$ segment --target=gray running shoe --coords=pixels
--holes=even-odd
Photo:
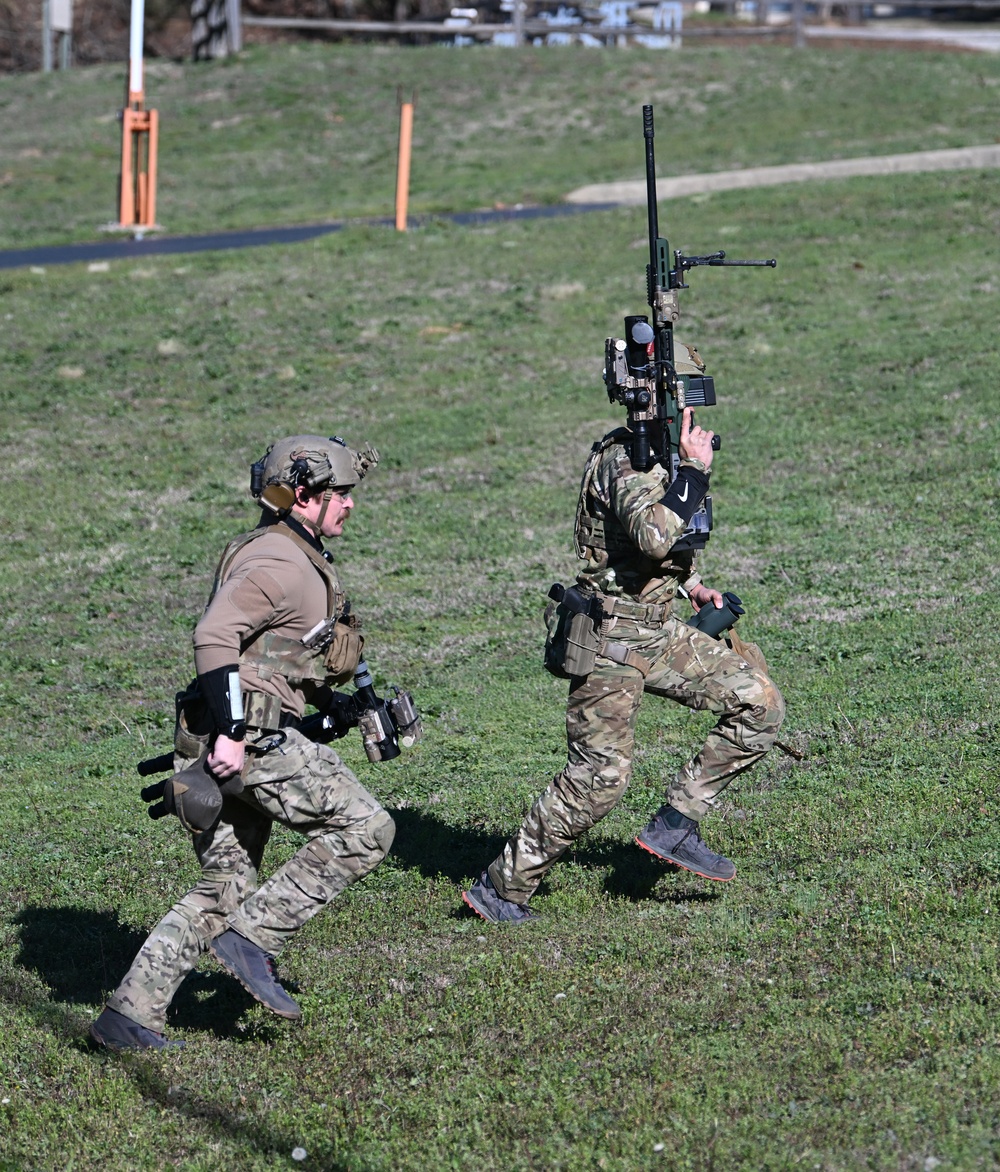
[[[232,929],[228,929],[211,942],[210,949],[223,968],[238,980],[253,997],[277,1015],[292,1020],[298,1020],[302,1016],[300,1007],[287,993],[278,981],[274,958],[258,946]]]
[[[109,1007],[105,1007],[89,1030],[90,1036],[95,1043],[113,1052],[151,1050],[179,1049],[184,1047],[184,1041],[168,1039],[164,1034],[156,1032],[135,1022]]]
[[[707,879],[724,882],[735,878],[736,868],[732,861],[711,851],[704,843],[700,835],[697,822],[684,816],[670,806],[663,806],[634,840],[638,845],[659,858]]]
[[[492,923],[508,922],[519,923],[536,917],[529,907],[504,899],[497,891],[486,870],[468,890],[462,893],[463,901],[482,918]]]

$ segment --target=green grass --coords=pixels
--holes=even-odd
[[[660,172],[667,175],[991,143],[996,140],[999,63],[995,56],[776,48],[757,45],[724,48],[695,44],[682,52],[420,48],[414,50],[304,43],[249,50],[239,58],[213,65],[155,62],[147,65],[147,102],[159,111],[161,123],[157,219],[172,233],[393,214],[397,140],[397,90],[417,96],[411,188],[411,212],[458,211],[501,204],[557,202],[582,184],[643,176],[643,155],[636,147],[635,120],[643,101],[656,105]],[[103,68],[0,78],[0,248],[92,239],[99,226],[115,219],[120,130],[114,116],[122,101],[125,68]]]
[[[540,669],[540,614],[549,583],[572,573],[571,522],[580,467],[590,442],[617,421],[599,381],[604,338],[642,306],[645,227],[640,210],[460,230],[439,221],[406,236],[358,227],[303,246],[0,275],[0,301],[5,637],[0,648],[0,892],[0,1168],[480,1169],[981,1168],[1000,1163],[997,912],[995,567],[1000,561],[995,246],[1000,220],[993,174],[959,173],[801,185],[666,204],[662,224],[676,246],[780,258],[775,272],[694,272],[679,335],[697,341],[717,380],[721,404],[704,418],[725,437],[713,483],[718,528],[704,560],[705,577],[748,601],[745,634],[761,642],[789,704],[784,739],[806,754],[802,763],[778,753],[733,785],[705,833],[740,869],[724,889],[656,867],[630,840],[660,800],[664,778],[697,746],[707,719],[651,698],[642,709],[636,776],[621,805],[555,869],[534,902],[543,918],[519,931],[492,930],[463,911],[458,891],[492,856],[563,758],[563,687]],[[89,1050],[84,1031],[150,927],[197,872],[178,824],[145,818],[132,762],[168,747],[172,693],[191,673],[190,636],[223,541],[252,522],[246,468],[273,437],[302,429],[373,440],[384,454],[335,553],[368,634],[377,681],[408,683],[425,713],[425,740],[398,763],[371,767],[352,736],[343,755],[393,812],[399,831],[388,862],[305,927],[280,962],[306,1014],[297,1028],[271,1018],[208,960],[182,986],[169,1028],[188,1043],[182,1054],[112,1057]],[[874,129],[816,101],[806,135],[752,155],[761,106],[734,107],[723,130],[700,127],[702,159],[777,162],[838,134],[859,153],[919,147],[912,110],[888,102]],[[902,79],[919,63],[929,106],[998,67],[984,58],[808,53],[818,94],[830,68]],[[615,152],[633,175],[641,164],[640,97],[609,74],[604,103],[630,112],[601,148],[565,155],[566,185],[601,176]],[[541,56],[522,114],[584,86],[575,54]],[[780,77],[793,55],[759,49],[726,59],[735,90]],[[687,56],[587,55],[588,69],[618,62],[691,70],[724,57],[700,50]],[[287,49],[187,74],[216,89],[252,65],[276,74]],[[491,184],[518,187],[532,159],[494,139]],[[3,81],[3,95],[88,85],[99,73]],[[278,831],[265,864],[278,866],[298,840]],[[443,54],[445,89],[475,55]],[[388,72],[416,69],[420,54],[381,54]],[[370,51],[328,50],[365,71]],[[256,222],[272,218],[261,188]]]

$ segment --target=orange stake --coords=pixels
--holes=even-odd
[[[121,115],[122,128],[121,163],[118,187],[118,224],[108,226],[120,230],[156,228],[156,202],[158,119],[157,110],[145,110],[143,71],[143,40],[145,0],[131,0],[131,13],[128,74],[125,103]]]
[[[157,141],[158,137],[158,116],[156,110],[143,110],[142,95],[130,94],[130,102],[122,112],[122,139],[119,202],[119,226],[124,227],[136,227],[151,228],[155,226]]]
[[[399,150],[398,157],[396,195],[396,230],[405,232],[407,228],[408,199],[412,142],[413,110],[413,101],[401,104],[400,111]]]

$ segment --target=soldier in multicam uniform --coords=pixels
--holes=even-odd
[[[689,407],[682,415],[677,473],[673,481],[659,463],[646,472],[635,471],[630,460],[632,434],[619,428],[595,445],[583,476],[576,528],[577,552],[584,561],[576,590],[600,615],[599,640],[588,675],[571,675],[567,715],[568,762],[536,802],[501,854],[462,896],[471,909],[490,922],[522,922],[533,915],[527,904],[546,873],[571,844],[612,810],[626,790],[631,772],[636,719],[644,692],[665,696],[695,710],[711,710],[720,716],[702,748],[668,783],[665,803],[634,841],[651,854],[710,880],[726,881],[735,877],[734,863],[706,847],[699,826],[733,778],[762,758],[774,744],[784,713],[783,700],[755,646],[732,639],[735,649],[669,613],[676,595],[685,595],[696,609],[723,606],[722,594],[705,586],[694,569],[694,551],[672,549],[706,496],[713,455],[713,433],[694,425]],[[550,607],[550,647],[560,615]]]
[[[182,981],[207,949],[260,1002],[283,1018],[298,1019],[302,1011],[277,980],[274,957],[301,926],[349,885],[371,871],[386,855],[394,835],[394,822],[330,747],[307,740],[296,728],[308,701],[323,711],[336,702],[332,687],[350,678],[361,656],[362,637],[321,539],[339,536],[353,506],[352,491],[378,457],[374,450],[352,452],[339,437],[298,436],[279,441],[255,467],[262,516],[258,527],[227,545],[217,571],[213,594],[194,632],[196,683],[179,697],[174,766],[178,773],[199,762],[217,804],[222,789],[221,811],[212,826],[192,836],[203,876],[154,929],[91,1030],[92,1039],[110,1049],[162,1049],[176,1044],[163,1035],[167,1009]],[[297,830],[307,841],[289,861],[257,888],[257,874],[273,823]],[[308,649],[308,634],[325,621],[334,634],[321,651]]]

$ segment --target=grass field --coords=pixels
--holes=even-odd
[[[998,527],[996,175],[965,172],[792,186],[664,204],[661,223],[673,246],[779,258],[776,271],[693,273],[679,336],[698,341],[721,395],[710,422],[725,438],[713,482],[718,527],[703,562],[706,579],[746,599],[745,635],[761,642],[789,705],[783,737],[805,760],[777,753],[733,786],[705,834],[740,870],[723,889],[656,865],[630,842],[706,729],[705,718],[652,699],[643,708],[635,780],[621,805],[556,868],[534,902],[542,918],[520,930],[494,930],[468,915],[459,897],[563,760],[563,686],[540,669],[541,611],[548,585],[573,573],[571,525],[580,468],[591,441],[616,422],[599,379],[604,339],[644,305],[645,222],[639,209],[462,230],[438,221],[410,235],[356,227],[307,245],[2,275],[0,377],[8,503],[0,518],[5,637],[0,648],[0,893],[0,1169],[250,1169],[974,1169],[1000,1165],[996,803]],[[438,147],[414,194],[423,210],[553,197],[582,182],[641,174],[641,101],[656,101],[660,173],[984,142],[994,137],[1000,62],[986,57],[700,49],[674,54],[335,49],[254,50],[237,64],[150,70],[184,117],[161,217],[175,229],[372,212],[391,188],[391,151],[362,121],[374,106],[391,122],[396,79],[427,86],[418,111]],[[132,763],[169,746],[173,692],[191,673],[190,637],[223,542],[255,521],[245,490],[248,464],[279,434],[329,428],[384,452],[335,555],[369,634],[378,683],[406,682],[424,710],[425,740],[400,762],[371,767],[354,735],[342,754],[394,813],[398,837],[387,863],[307,926],[281,958],[281,972],[306,1011],[299,1027],[272,1019],[209,960],[185,982],[170,1019],[183,1053],[113,1057],[90,1049],[85,1030],[150,927],[197,872],[179,825],[145,818]],[[118,90],[110,71],[0,79],[5,153],[27,161],[1,193],[5,244],[86,236],[113,151],[114,126],[94,122]],[[315,111],[313,69],[337,96],[325,152],[351,142],[357,165],[326,187],[304,136]],[[218,109],[243,112],[236,139],[208,133],[207,91]],[[278,831],[265,864],[276,867],[298,843]],[[38,112],[76,111],[76,132]],[[559,119],[578,107],[577,140]],[[41,157],[18,155],[21,132]]]
[[[643,102],[655,103],[661,170],[670,175],[992,143],[997,138],[998,68],[995,56],[927,53],[797,51],[748,45],[733,49],[697,45],[682,52],[550,52],[330,46],[317,43],[249,50],[238,59],[212,64],[148,63],[146,80],[148,103],[159,110],[161,124],[157,218],[172,233],[392,214],[395,185],[398,89],[416,97],[411,212],[458,211],[503,204],[556,202],[581,184],[643,176],[643,154],[636,150],[635,117]],[[5,77],[0,84],[0,248],[92,239],[98,226],[115,219],[120,130],[114,116],[122,101],[125,68],[102,67],[59,74]]]

